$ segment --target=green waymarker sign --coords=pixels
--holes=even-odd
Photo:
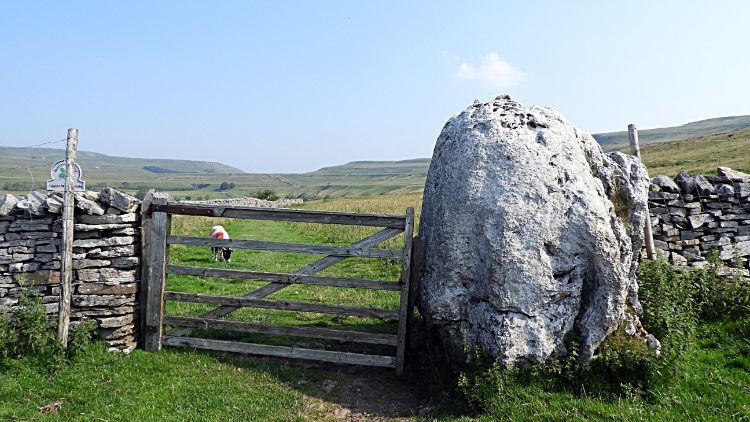
[[[65,186],[66,170],[66,160],[60,160],[53,165],[50,174],[52,179],[47,181],[47,190],[64,190]],[[74,191],[85,191],[85,181],[81,180],[82,171],[79,165],[76,162],[75,167],[74,182],[75,184]]]

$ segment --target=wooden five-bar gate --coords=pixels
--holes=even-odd
[[[164,345],[201,349],[316,360],[340,363],[393,367],[400,376],[403,370],[408,320],[413,310],[413,301],[409,300],[414,210],[409,207],[405,215],[366,214],[292,209],[248,207],[169,202],[169,194],[155,193],[143,203],[151,202],[144,214],[144,251],[146,270],[144,274],[145,300],[144,349],[156,352]],[[169,235],[170,219],[173,214],[330,224],[372,226],[385,228],[349,246],[318,245]],[[168,245],[186,245],[327,255],[291,274],[173,265],[168,263]],[[398,320],[398,335],[392,335],[333,329],[252,323],[219,319],[243,307],[337,314]],[[194,328],[205,328],[326,339],[395,346],[396,356],[386,356],[197,338],[184,336]],[[294,284],[400,291],[400,305],[399,310],[264,299],[268,295]],[[166,291],[168,274],[174,274],[265,281],[269,283],[241,297],[234,297]],[[403,259],[401,280],[397,282],[381,280],[317,276],[312,275],[342,261],[348,257]],[[164,315],[165,301],[174,301],[220,305],[199,317]],[[377,249],[373,246],[404,232],[404,250]],[[165,325],[177,327],[164,332]]]

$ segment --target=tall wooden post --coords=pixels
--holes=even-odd
[[[78,129],[72,128],[68,130],[66,156],[66,175],[63,199],[63,223],[61,259],[61,275],[60,279],[61,285],[58,328],[58,340],[63,348],[67,348],[70,317],[71,288],[72,274],[72,254],[74,230],[74,201],[75,179],[78,133]]]
[[[148,265],[148,280],[146,308],[146,319],[144,327],[144,350],[154,352],[161,350],[163,333],[164,297],[164,292],[166,285],[166,277],[165,268],[168,261],[168,251],[167,238],[169,234],[171,221],[169,214],[162,212],[152,212],[151,221],[151,229],[150,248]],[[166,205],[171,198],[168,193],[154,193],[152,201],[153,205]]]
[[[654,260],[654,246],[650,214],[647,204],[646,215],[646,221],[644,229],[644,240],[645,240],[647,256],[649,260]],[[635,156],[640,160],[641,160],[637,130],[635,124],[628,124],[628,131],[631,150],[631,155]]]
[[[410,287],[412,245],[414,224],[414,208],[408,207],[406,213],[406,217],[404,235],[404,251],[401,281],[401,292],[399,312],[399,324],[397,342],[397,350],[395,371],[397,376],[401,376],[403,373],[405,353],[407,347],[406,338],[409,320],[406,313],[411,310],[408,305],[409,301]]]

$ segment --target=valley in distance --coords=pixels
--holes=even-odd
[[[429,157],[399,161],[357,161],[338,166],[326,167],[313,172],[296,174],[253,174],[220,163],[200,161],[114,157],[92,152],[78,151],[78,157],[88,189],[97,191],[104,187],[113,187],[140,197],[149,189],[170,193],[177,200],[196,200],[245,197],[259,191],[272,190],[281,198],[301,198],[306,201],[356,196],[373,196],[422,192],[430,161]],[[698,121],[675,127],[644,130],[638,130],[642,159],[652,177],[661,174],[673,177],[682,169],[692,174],[716,175],[716,166],[730,167],[741,172],[750,172],[750,116],[734,116]],[[27,148],[0,148],[0,188],[3,193],[26,194],[31,190],[44,191],[51,167],[55,162],[64,158],[65,149],[33,148],[30,155]],[[606,152],[619,150],[629,154],[628,133],[622,132],[592,134]],[[33,175],[34,183],[26,169],[27,164]]]

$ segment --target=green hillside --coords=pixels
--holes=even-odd
[[[750,129],[750,115],[744,116],[733,116],[710,119],[693,122],[680,126],[654,129],[638,130],[639,144],[644,146],[692,138],[702,137],[733,132]],[[606,152],[615,151],[629,148],[629,141],[627,131],[593,134],[593,136]]]
[[[172,193],[173,197],[181,199],[212,199],[230,197],[242,197],[261,190],[274,190],[280,197],[312,199],[329,199],[355,196],[416,193],[422,191],[430,162],[429,158],[394,161],[357,161],[299,174],[253,174],[219,163],[200,161],[114,157],[92,152],[79,151],[78,160],[83,169],[83,178],[90,190],[98,190],[105,186],[115,187],[134,194],[149,188]],[[715,172],[715,167],[720,164],[750,169],[744,143],[750,126],[750,116],[735,116],[693,122],[682,126],[638,131],[645,161],[650,171],[660,174],[677,174],[683,167],[691,172]],[[33,189],[44,190],[51,165],[64,157],[64,150],[47,148],[0,148],[0,192],[21,194]],[[606,151],[629,149],[625,131],[593,135]],[[230,189],[219,189],[225,181]]]
[[[110,156],[94,152],[78,151],[77,160],[87,175],[91,173],[129,173],[149,175],[155,173],[144,168],[158,169],[156,172],[173,173],[244,173],[242,170],[219,163],[214,162],[183,160],[131,158]],[[34,148],[30,149],[24,148],[4,147],[0,152],[0,171],[17,166],[34,168],[45,167],[50,168],[57,160],[65,159],[65,149],[41,148]]]
[[[282,197],[301,197],[308,199],[421,192],[429,165],[429,159],[422,159],[399,161],[359,161],[300,174],[248,174],[239,169],[218,163],[183,160],[144,159],[108,156],[103,154],[79,151],[78,158],[88,190],[98,190],[106,186],[115,187],[134,194],[140,189],[151,188],[171,193],[174,197],[182,199],[213,199],[229,197],[241,197],[260,190],[273,190]],[[44,191],[52,164],[64,157],[64,150],[47,148],[0,148],[0,193],[26,194],[31,190]],[[224,190],[219,189],[223,182],[227,182],[232,188]]]

